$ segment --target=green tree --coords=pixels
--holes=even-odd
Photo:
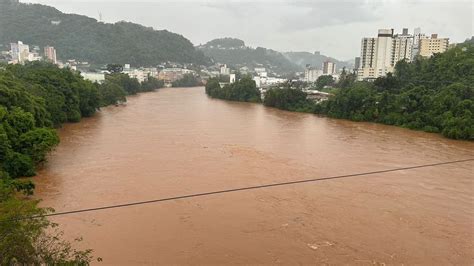
[[[117,74],[122,72],[123,70],[123,65],[119,64],[108,64],[106,67],[108,71],[112,74]]]
[[[118,103],[125,102],[126,102],[126,93],[123,88],[122,88],[118,85],[115,83],[106,81],[106,82],[101,85],[99,91],[101,102],[101,106],[113,105]]]
[[[51,129],[43,128],[37,128],[32,130],[31,130],[26,133],[21,135],[19,141],[19,148],[22,154],[28,155],[36,164],[45,161],[46,156],[55,146],[59,144],[59,139],[55,131]]]
[[[51,213],[51,209],[38,208],[38,201],[19,198],[16,192],[21,192],[25,195],[31,195],[33,187],[31,183],[17,181],[13,181],[7,178],[0,178],[0,265],[84,265],[89,264],[92,259],[91,250],[77,250],[72,247],[71,243],[61,240],[62,232],[59,231],[56,224],[50,222],[45,218],[40,216]],[[24,219],[24,217],[36,216],[38,218],[30,219]]]
[[[221,88],[218,78],[213,78],[209,79],[206,85],[206,92],[210,97],[223,99],[227,100],[249,102],[261,102],[260,92],[255,83],[250,76],[246,76],[238,81],[232,84],[228,84]]]
[[[184,74],[182,78],[173,82],[172,81],[172,86],[175,87],[193,87],[202,85],[202,84],[198,77],[191,73],[187,73],[189,74]]]
[[[330,75],[323,75],[319,77],[318,78],[316,81],[316,87],[318,90],[322,90],[323,89],[327,86],[333,85],[335,81],[334,82],[334,78]]]
[[[295,89],[289,87],[285,88],[274,88],[267,90],[263,103],[266,106],[273,107],[285,110],[296,111],[308,112],[312,112],[314,107],[313,103],[307,99],[307,94],[300,89]]]

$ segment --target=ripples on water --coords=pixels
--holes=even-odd
[[[43,205],[55,207],[58,211],[99,206],[282,181],[354,173],[474,157],[474,143],[449,140],[436,135],[388,126],[329,119],[309,114],[285,112],[255,104],[228,102],[206,98],[203,88],[173,88],[131,97],[127,106],[105,108],[96,116],[77,124],[66,125],[60,132],[62,142],[36,179],[38,197],[44,199]],[[93,248],[106,264],[298,264],[330,263],[339,264],[403,263],[408,264],[472,264],[474,255],[472,232],[473,219],[473,163],[460,164],[347,179],[229,194],[54,218],[71,238],[84,236],[84,247]]]

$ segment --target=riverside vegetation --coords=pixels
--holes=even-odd
[[[17,218],[51,213],[51,209],[38,208],[38,202],[27,197],[33,194],[34,184],[30,181],[16,178],[35,175],[35,167],[45,161],[47,155],[60,141],[54,128],[58,127],[67,122],[77,122],[83,117],[91,117],[101,107],[126,101],[126,96],[144,91],[150,91],[163,86],[163,82],[152,78],[141,84],[127,75],[116,72],[106,76],[105,83],[99,84],[84,80],[80,74],[48,63],[35,62],[24,65],[16,65],[0,66],[0,265],[21,264],[62,264],[66,263],[83,264],[91,261],[91,250],[81,251],[73,249],[69,243],[60,240],[61,232],[53,230],[56,226],[45,218],[22,220]]]
[[[315,103],[307,99],[305,93],[299,88],[289,83],[277,88],[267,90],[263,105],[291,111],[307,112],[356,121],[365,121],[381,123],[441,134],[446,137],[455,139],[474,140],[474,47],[472,43],[466,42],[442,54],[436,54],[429,59],[418,58],[411,63],[403,61],[397,63],[394,73],[377,79],[373,82],[357,81],[355,74],[342,73],[339,82],[329,91],[334,94],[326,101]],[[206,92],[209,96],[228,100],[245,101],[256,101],[260,94],[251,80],[244,80],[221,88],[217,79],[211,79],[206,86]],[[322,76],[316,83],[316,88],[321,89],[333,83],[329,78]]]

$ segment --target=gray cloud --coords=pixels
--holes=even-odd
[[[380,17],[379,12],[377,12],[378,5],[374,4],[370,4],[350,2],[343,2],[337,5],[329,2],[317,2],[313,3],[300,3],[299,5],[293,6],[293,12],[281,18],[281,30],[285,32],[289,31],[313,29],[323,27],[361,22],[377,21]]]
[[[22,0],[24,1],[48,4],[68,13],[78,13],[98,18],[98,11],[102,11],[105,21],[110,22],[125,20],[134,22],[160,29],[164,29],[181,34],[197,45],[219,37],[238,37],[253,47],[260,46],[282,51],[320,51],[325,54],[341,59],[348,59],[358,55],[360,48],[360,38],[370,36],[375,36],[378,28],[393,28],[399,32],[404,27],[410,28],[421,27],[425,33],[437,33],[441,36],[450,38],[454,42],[459,42],[473,35],[473,2],[466,0],[335,0],[258,0],[254,1],[190,0],[142,0],[138,1],[126,0]]]

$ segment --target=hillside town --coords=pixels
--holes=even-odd
[[[355,57],[353,69],[340,68],[334,61],[326,60],[320,66],[307,64],[304,71],[291,73],[291,76],[273,72],[263,66],[251,68],[244,66],[237,68],[233,68],[222,62],[217,62],[209,66],[188,64],[173,62],[163,62],[155,67],[132,66],[131,64],[124,64],[122,72],[137,80],[141,83],[152,77],[164,81],[165,86],[170,87],[172,83],[181,79],[186,75],[192,75],[201,80],[201,84],[205,84],[208,79],[217,77],[221,78],[221,86],[234,83],[241,75],[250,75],[264,95],[267,88],[273,87],[288,82],[303,82],[307,85],[304,89],[312,99],[316,95],[318,100],[326,99],[329,94],[323,92],[315,91],[315,86],[311,86],[323,76],[331,76],[334,82],[338,81],[341,73],[351,73],[357,76],[358,81],[372,81],[393,72],[396,64],[400,61],[412,62],[417,57],[430,57],[435,54],[442,53],[456,46],[449,43],[449,38],[442,38],[435,34],[428,35],[421,32],[421,28],[416,28],[411,35],[406,27],[401,33],[395,33],[394,29],[379,29],[376,37],[365,37],[361,39],[360,56]],[[99,66],[74,59],[61,58],[54,47],[48,45],[42,48],[37,45],[24,44],[21,40],[10,44],[9,50],[4,48],[1,52],[0,60],[9,64],[23,64],[34,61],[46,61],[57,65],[61,68],[68,68],[74,71],[79,71],[84,78],[91,81],[101,83],[109,72],[105,66]],[[242,49],[233,47],[231,49]]]

